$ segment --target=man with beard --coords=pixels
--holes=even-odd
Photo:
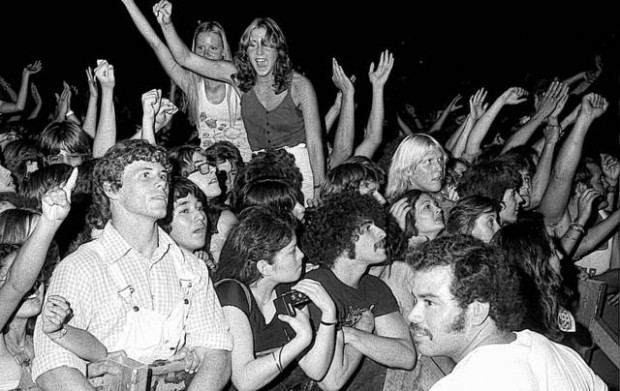
[[[369,267],[385,262],[387,258],[385,246],[386,235],[383,228],[386,212],[371,195],[362,195],[356,190],[340,193],[326,198],[321,206],[306,213],[301,246],[309,261],[318,264],[319,268],[307,274],[306,278],[319,281],[331,296],[337,308],[337,337],[334,357],[328,373],[318,386],[325,389],[373,389],[382,388],[386,367],[412,369],[416,363],[416,353],[405,322],[400,314],[398,305],[389,287],[378,278],[368,274]],[[310,304],[310,313],[314,326],[318,327],[321,317],[320,311]],[[355,375],[366,356],[364,367]]]
[[[574,350],[551,341],[545,337],[529,330],[515,331],[524,313],[516,274],[512,266],[508,264],[500,248],[493,246],[467,235],[457,235],[438,238],[415,248],[406,258],[414,271],[413,292],[417,302],[408,317],[416,347],[421,354],[429,356],[446,356],[452,358],[457,364],[451,373],[434,384],[431,391],[457,390],[520,390],[607,390],[607,386],[588,366]]]

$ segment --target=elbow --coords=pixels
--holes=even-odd
[[[337,379],[325,379],[319,383],[319,387],[324,391],[337,391],[342,389],[348,380],[348,378],[345,378],[341,376]]]

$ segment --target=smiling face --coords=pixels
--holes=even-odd
[[[407,318],[411,322],[410,329],[419,353],[429,356],[447,356],[453,358],[460,356],[470,342],[467,336],[467,311],[461,308],[450,291],[453,275],[450,266],[437,266],[427,270],[414,272],[412,287],[415,303]]]
[[[203,31],[196,36],[194,48],[194,52],[198,55],[207,58],[211,60],[219,60],[223,59],[224,55],[224,48],[221,36],[213,31]]]
[[[498,221],[498,214],[493,210],[489,210],[491,211],[484,212],[479,216],[475,220],[471,235],[485,242],[485,243],[489,243],[494,235],[500,228]]]
[[[188,194],[186,197],[180,198],[175,202],[173,213],[173,219],[170,225],[171,230],[170,235],[179,246],[191,252],[201,249],[205,246],[207,233],[207,218],[202,203],[192,194]]]
[[[251,31],[247,53],[249,59],[258,76],[263,77],[270,75],[272,73],[273,67],[277,59],[278,55],[277,49],[271,46],[267,40],[267,30],[263,27],[257,27]]]
[[[427,236],[430,238],[436,237],[445,227],[443,215],[443,210],[438,206],[436,202],[429,194],[423,193],[418,198],[415,203],[415,226],[419,236]]]
[[[166,216],[167,211],[168,189],[168,173],[162,164],[158,163],[143,161],[135,161],[130,164],[124,169],[122,177],[122,185],[115,194],[110,195],[111,202],[116,204],[128,213],[132,215],[146,217],[154,220],[158,220]]]
[[[411,173],[410,179],[411,189],[416,189],[433,193],[441,190],[445,174],[445,156],[439,149],[432,149],[426,153]]]

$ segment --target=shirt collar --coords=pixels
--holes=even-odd
[[[108,221],[99,238],[99,243],[103,249],[104,261],[108,263],[112,263],[117,261],[128,254],[133,249],[113,226],[110,220]],[[152,264],[159,262],[168,252],[174,243],[173,239],[164,231],[158,226],[158,233],[159,245],[155,250],[150,260]]]

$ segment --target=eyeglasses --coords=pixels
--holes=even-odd
[[[210,165],[206,162],[205,162],[198,165],[196,165],[194,170],[188,173],[188,176],[193,174],[197,172],[200,172],[200,174],[205,175],[215,173],[216,169],[216,168]]]

